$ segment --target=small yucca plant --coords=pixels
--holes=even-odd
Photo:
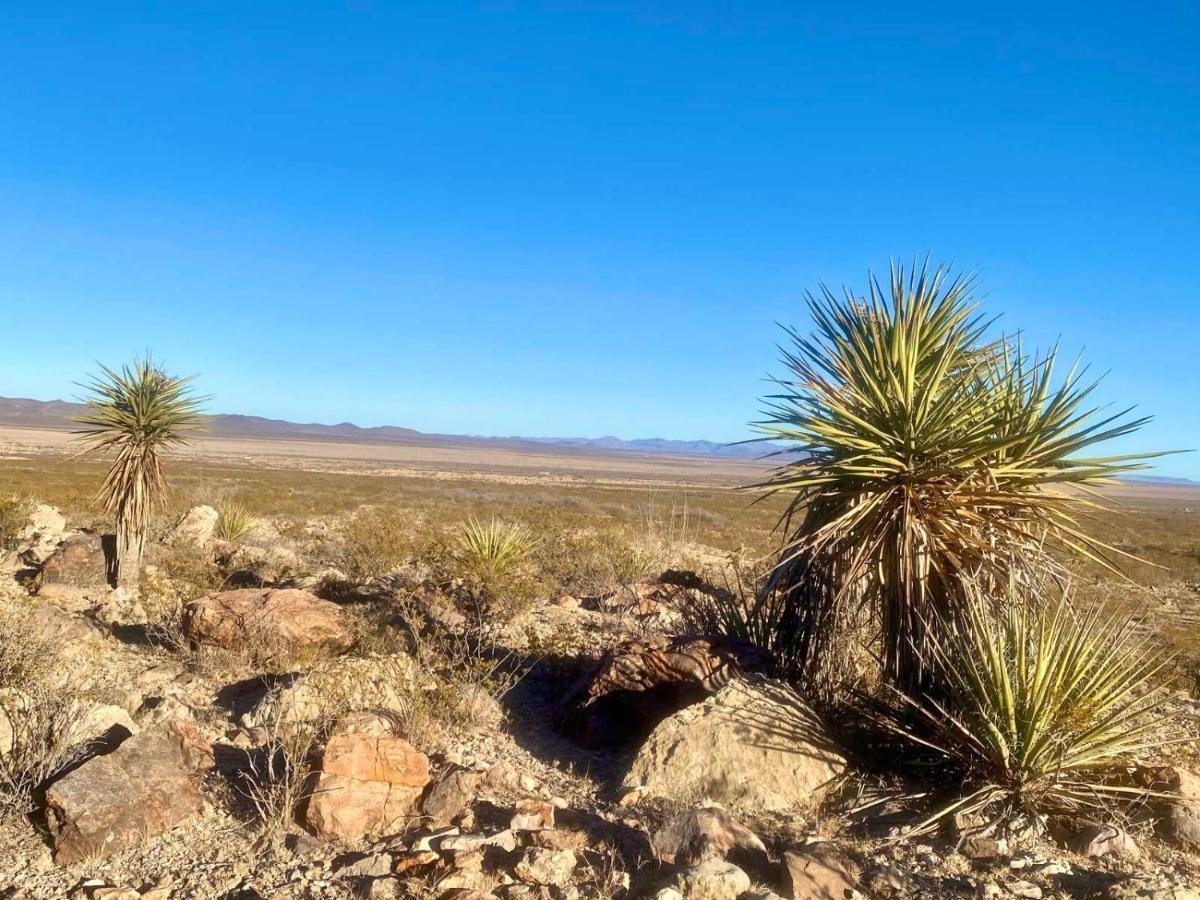
[[[933,750],[951,765],[954,778],[963,782],[967,793],[915,829],[919,832],[951,813],[979,814],[1000,821],[1046,814],[1100,813],[1108,805],[1137,792],[1113,782],[1114,768],[1138,752],[1162,744],[1163,717],[1154,710],[1162,699],[1153,682],[1170,662],[1149,636],[1140,635],[1133,618],[1112,617],[1098,605],[1077,612],[1066,594],[1049,604],[1036,604],[1019,595],[1008,597],[1001,611],[977,587],[967,590],[959,621],[929,642],[931,662],[940,673],[938,697],[901,695],[905,709],[890,721],[893,726],[906,719],[911,724],[900,732]]]
[[[769,586],[795,605],[802,658],[814,681],[861,610],[873,617],[886,681],[913,691],[924,686],[926,633],[955,618],[965,572],[996,586],[1064,570],[1054,550],[1070,549],[1115,569],[1117,551],[1081,530],[1080,520],[1098,501],[1083,488],[1110,483],[1115,476],[1144,467],[1137,456],[1083,456],[1090,446],[1133,432],[1148,419],[1129,419],[1124,412],[1106,416],[1085,405],[1095,386],[1074,369],[1056,379],[1055,354],[1029,355],[1015,339],[987,339],[988,325],[977,312],[974,280],[925,265],[909,271],[894,264],[886,287],[869,277],[867,296],[837,296],[824,287],[807,301],[816,328],[810,337],[788,329],[794,347],[782,353],[789,375],[777,380],[780,391],[766,399],[767,419],[758,426],[765,438],[783,443],[787,457],[761,489],[793,495],[781,524],[788,536]]]
[[[526,563],[535,545],[520,524],[493,518],[485,523],[473,517],[460,526],[453,549],[456,574],[465,580],[487,587],[501,581],[519,567]]]
[[[113,577],[117,584],[136,584],[150,514],[166,497],[167,487],[162,455],[168,447],[186,442],[188,431],[199,427],[204,399],[192,394],[191,377],[170,376],[148,356],[116,371],[101,364],[100,372],[85,385],[89,410],[76,421],[84,427],[77,432],[88,445],[85,452],[111,451],[116,454],[98,497],[104,508],[114,516],[116,528],[116,555]]]
[[[214,531],[214,535],[218,540],[230,543],[238,543],[259,525],[258,521],[245,506],[227,501],[218,504],[218,518]]]

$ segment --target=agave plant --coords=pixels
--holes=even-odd
[[[1141,792],[1116,784],[1110,777],[1115,766],[1138,752],[1163,743],[1162,718],[1154,709],[1162,700],[1152,683],[1170,662],[1148,635],[1140,636],[1132,618],[1113,617],[1098,604],[1076,612],[1065,593],[1049,604],[1037,605],[1020,596],[1009,597],[998,614],[994,600],[976,588],[967,589],[956,625],[939,631],[928,645],[932,662],[940,672],[942,696],[903,697],[905,706],[915,714],[915,726],[901,730],[948,761],[967,792],[914,829],[917,833],[953,812],[1005,821],[1017,817],[1102,811],[1103,806]]]
[[[148,355],[117,371],[101,365],[101,372],[84,385],[90,410],[75,421],[84,427],[76,433],[88,444],[84,452],[112,452],[116,455],[103,483],[98,500],[114,517],[116,528],[116,554],[112,576],[117,584],[134,584],[138,576],[150,513],[166,498],[167,486],[162,455],[168,447],[186,442],[187,432],[200,426],[202,398],[193,395],[190,378],[169,375]]]
[[[766,398],[766,420],[757,425],[764,438],[784,443],[786,458],[760,489],[793,495],[781,524],[787,537],[769,585],[795,605],[805,666],[817,678],[848,624],[864,610],[878,629],[884,678],[909,690],[919,690],[925,678],[926,632],[953,618],[965,571],[995,585],[1062,568],[1058,549],[1071,549],[1115,569],[1119,553],[1081,529],[1081,520],[1097,507],[1100,498],[1087,489],[1144,466],[1144,456],[1084,456],[1088,447],[1132,432],[1149,420],[1120,413],[1103,415],[1086,404],[1097,384],[1076,367],[1056,378],[1056,351],[1032,356],[1013,338],[988,339],[990,324],[978,313],[975,279],[926,264],[909,270],[893,264],[887,289],[869,276],[867,296],[836,295],[824,287],[806,299],[816,330],[808,337],[788,328],[792,346],[782,352],[789,374],[776,381],[780,391]]]

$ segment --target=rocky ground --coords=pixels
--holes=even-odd
[[[1200,782],[1190,772],[1198,751],[1185,744],[1129,773],[1198,797],[1151,803],[1143,814],[1007,837],[951,829],[916,840],[899,840],[915,813],[913,788],[864,771],[792,690],[763,676],[762,660],[744,644],[680,636],[676,605],[701,579],[678,567],[600,596],[543,598],[493,632],[489,653],[472,654],[448,638],[471,624],[418,574],[373,580],[371,590],[330,591],[328,573],[306,571],[303,556],[280,540],[258,548],[256,576],[190,597],[152,560],[141,594],[111,589],[105,581],[105,549],[100,536],[70,531],[55,510],[42,506],[0,572],[0,609],[6,646],[28,647],[26,681],[0,686],[0,768],[50,729],[60,759],[50,784],[37,784],[28,808],[0,823],[0,897],[193,898],[423,897],[500,898],[649,897],[744,898],[1092,897],[1169,900],[1200,897]],[[215,512],[193,509],[167,539],[207,555],[233,552],[214,545]],[[1178,722],[1194,721],[1198,703],[1182,689],[1168,699]],[[176,591],[177,606],[163,605],[163,584]]]

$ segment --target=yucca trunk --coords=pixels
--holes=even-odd
[[[118,514],[116,526],[116,550],[112,573],[112,579],[117,587],[135,588],[139,578],[145,542],[145,526],[135,521],[129,516]]]

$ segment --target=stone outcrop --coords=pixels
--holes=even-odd
[[[761,679],[753,681],[733,681],[703,702],[682,710],[661,722],[642,746],[625,779],[625,787],[689,803],[709,799],[730,808],[781,811],[806,806],[819,799],[825,787],[845,769],[845,760],[827,734],[820,720],[793,689],[780,683]]]
[[[21,548],[21,558],[27,563],[38,566],[51,556],[66,534],[66,521],[64,516],[55,508],[46,504],[37,504],[31,514],[29,523],[18,537]]]
[[[61,864],[71,864],[96,855],[104,856],[136,845],[148,837],[174,827],[202,809],[198,774],[213,764],[212,748],[191,723],[173,722],[130,737],[109,754],[93,758],[52,784],[46,792],[47,822],[54,844],[54,860]]]
[[[234,649],[252,648],[261,656],[293,657],[300,655],[322,656],[335,655],[349,649],[354,644],[354,634],[348,615],[337,604],[320,599],[308,592],[292,589],[268,589],[249,588],[215,593],[190,604],[185,609],[183,626],[186,637],[195,644]]]
[[[594,670],[575,685],[562,702],[560,710],[563,732],[588,747],[610,747],[639,742],[664,718],[704,698],[735,677],[765,669],[766,657],[753,646],[731,639],[659,638],[622,643],[605,655]]]
[[[350,843],[370,837],[401,832],[418,814],[418,804],[430,777],[428,759],[405,740],[393,734],[391,723],[383,717],[368,713],[354,713],[347,717],[327,742],[313,778],[304,821],[311,832],[324,839]]]

